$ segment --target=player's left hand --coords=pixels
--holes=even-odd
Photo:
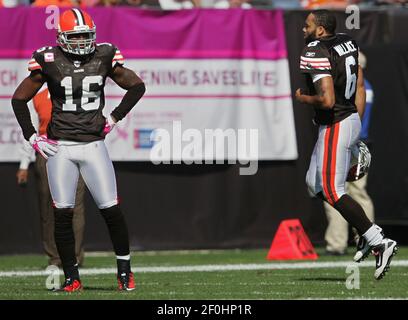
[[[47,135],[42,135],[38,136],[35,132],[30,138],[29,141],[32,147],[39,153],[40,153],[43,158],[47,160],[49,156],[53,156],[57,153],[58,149],[58,142],[54,140],[50,139],[47,138]]]
[[[300,88],[299,87],[296,91],[295,96],[296,100],[302,103],[303,102],[302,95],[302,89]]]
[[[106,135],[111,132],[116,124],[116,122],[114,118],[110,115],[106,118],[105,126],[103,131],[105,135]]]

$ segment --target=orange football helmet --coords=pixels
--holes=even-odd
[[[77,55],[86,55],[91,53],[95,50],[96,38],[96,27],[91,17],[85,12],[77,8],[73,8],[64,12],[60,15],[58,27],[57,42],[63,51]]]

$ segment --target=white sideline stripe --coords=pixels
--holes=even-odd
[[[153,256],[174,255],[197,254],[203,255],[224,253],[227,250],[217,249],[203,249],[197,250],[164,250],[156,251],[158,250],[146,251],[132,251],[130,256]],[[97,251],[93,252],[86,252],[84,257],[114,257],[114,253],[111,251]],[[232,249],[233,252],[245,252],[240,249]]]
[[[343,261],[339,262],[318,262],[296,263],[275,263],[253,264],[236,264],[214,265],[198,265],[178,266],[158,267],[160,266],[144,267],[138,267],[132,268],[133,272],[138,273],[150,273],[173,272],[202,272],[225,271],[261,270],[304,269],[340,268],[344,268],[349,266],[368,267],[374,267],[375,265],[374,261],[368,262],[356,263],[348,261]],[[0,272],[0,277],[8,277],[41,276],[46,276],[50,274],[50,272],[42,271],[19,271],[10,271]],[[117,269],[115,268],[85,268],[80,270],[80,274],[85,275],[116,274]],[[404,267],[408,266],[408,260],[399,260],[393,262],[391,266],[395,267],[400,266]],[[62,274],[61,269],[60,272]]]

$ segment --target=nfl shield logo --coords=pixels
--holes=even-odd
[[[74,65],[76,68],[80,67],[81,63],[80,61],[74,61]]]
[[[54,62],[54,53],[46,53],[44,54],[45,62]]]

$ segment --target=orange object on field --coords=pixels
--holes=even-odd
[[[280,224],[272,242],[270,249],[267,256],[267,260],[293,260],[297,259],[302,260],[316,260],[318,256],[315,250],[303,228],[299,219],[290,219],[288,220],[283,220]]]

